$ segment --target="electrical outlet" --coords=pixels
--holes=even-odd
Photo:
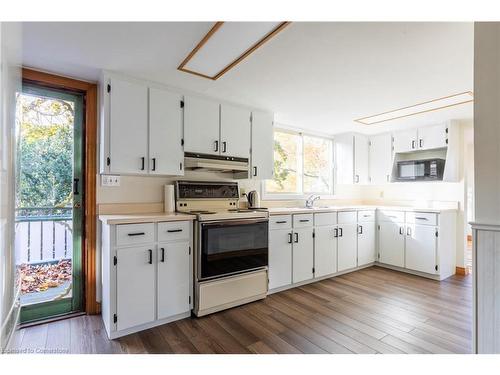
[[[120,186],[120,176],[118,175],[102,175],[101,178],[101,186],[111,187],[115,187]]]

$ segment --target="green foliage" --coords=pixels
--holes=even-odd
[[[286,153],[279,141],[280,140],[274,139],[274,150],[275,154],[274,163],[274,174],[273,178],[280,188],[280,189],[284,189],[284,184],[289,174],[289,170],[285,166],[288,158]]]

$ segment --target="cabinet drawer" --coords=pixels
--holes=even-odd
[[[366,210],[364,211],[358,211],[358,222],[370,222],[375,221],[375,211],[373,210]]]
[[[167,241],[188,240],[190,236],[190,221],[177,221],[175,222],[162,222],[158,223],[158,242]]]
[[[404,223],[405,219],[405,213],[402,211],[381,210],[380,210],[379,210],[377,214],[377,217],[379,221],[393,222],[399,222]]]
[[[341,211],[343,212],[338,212],[338,224],[343,224],[356,223],[357,221],[357,212],[355,211]]]
[[[330,213],[318,213],[314,214],[314,225],[317,226],[333,225],[337,224],[337,214],[336,212],[332,212]]]
[[[143,223],[141,224],[125,224],[117,225],[116,232],[116,246],[127,246],[137,244],[142,244],[147,243],[154,242],[154,223]]]
[[[418,212],[407,212],[406,215],[406,222],[408,223],[412,223],[426,225],[434,225],[432,226],[438,225],[438,214],[434,213]]]
[[[297,215],[293,215],[293,227],[295,228],[308,227],[313,226],[313,214],[295,214]]]
[[[292,219],[291,215],[278,215],[276,216],[270,216],[269,221],[269,226],[270,230],[281,229],[287,229],[291,228],[292,224]]]

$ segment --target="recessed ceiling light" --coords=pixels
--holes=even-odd
[[[217,22],[210,30],[179,66],[178,70],[214,80],[219,78],[287,26],[291,22]]]
[[[467,103],[473,102],[473,93],[470,91],[455,94],[444,97],[431,100],[413,105],[366,117],[353,120],[359,123],[366,125],[370,125],[393,120],[442,109]]]

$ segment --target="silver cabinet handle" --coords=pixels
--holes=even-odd
[[[407,235],[410,236],[411,236],[411,227],[407,227]]]
[[[298,243],[299,241],[299,237],[298,233],[294,233],[295,235],[295,241],[293,242]]]
[[[401,227],[399,229],[399,234],[402,235],[404,234],[404,229],[405,228]]]
[[[334,238],[337,238],[338,236],[338,228],[334,228]]]
[[[257,176],[257,166],[254,166],[253,169],[253,176]]]
[[[338,237],[342,237],[343,235],[343,229],[342,228],[338,228]]]
[[[292,233],[288,233],[288,243],[291,244],[292,242]]]
[[[362,225],[358,225],[358,234],[363,234],[363,226]]]

